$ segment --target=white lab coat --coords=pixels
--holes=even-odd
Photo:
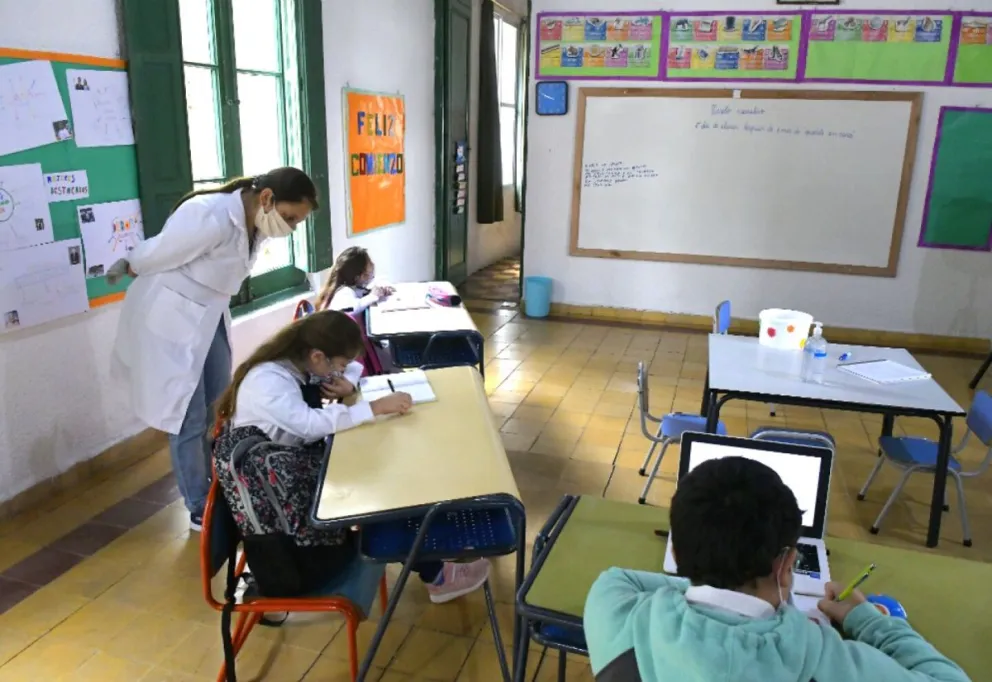
[[[132,406],[137,416],[150,427],[174,434],[179,432],[193,393],[199,381],[210,345],[222,319],[227,329],[228,343],[231,339],[229,303],[249,274],[262,242],[250,253],[245,214],[240,191],[229,194],[208,194],[195,197],[182,204],[168,220],[160,234],[139,244],[127,257],[137,277],[127,290],[113,351],[112,370],[115,376],[129,382]]]
[[[337,403],[330,403],[319,409],[312,408],[304,401],[300,385],[308,379],[288,361],[262,363],[251,369],[243,379],[237,394],[235,412],[231,420],[232,428],[254,426],[260,429],[275,443],[294,446],[315,442],[335,433],[372,420],[373,414],[369,402],[360,401],[350,407]],[[364,368],[361,363],[351,362],[344,373],[345,379],[357,387]]]

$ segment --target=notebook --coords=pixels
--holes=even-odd
[[[918,381],[930,379],[931,374],[919,369],[914,368],[886,359],[844,364],[838,366],[839,370],[877,384],[890,384],[911,381]]]
[[[414,404],[436,401],[436,396],[425,373],[421,370],[414,370],[401,373],[366,377],[360,380],[360,388],[363,398],[370,402],[385,397],[394,392],[404,392],[410,394]]]

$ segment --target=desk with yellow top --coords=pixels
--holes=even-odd
[[[517,553],[517,588],[523,582],[525,534],[524,510],[499,434],[493,421],[480,374],[474,368],[463,366],[428,371],[426,375],[438,400],[415,405],[407,415],[384,418],[335,435],[328,449],[311,519],[315,526],[326,528],[361,527],[361,553],[372,561],[404,564],[359,673],[359,680],[364,679],[414,563],[437,560],[463,560]],[[484,590],[505,679],[510,680],[488,581]],[[519,628],[515,628],[515,643],[520,635]]]
[[[593,582],[603,571],[614,566],[637,570],[662,572],[667,539],[654,533],[668,528],[668,510],[591,497],[567,498],[545,526],[547,541],[536,555],[531,571],[518,593],[517,606],[525,633],[536,623],[581,628],[585,599]],[[944,654],[960,665],[975,680],[992,680],[992,618],[988,615],[992,606],[992,565],[919,551],[903,550],[869,543],[827,537],[831,573],[842,583],[873,562],[878,566],[865,590],[890,595],[901,601],[914,628]],[[527,645],[520,648],[514,670],[526,670]]]

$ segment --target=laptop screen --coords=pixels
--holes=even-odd
[[[830,451],[826,449],[704,434],[687,434],[683,442],[679,476],[683,476],[702,463],[714,459],[735,456],[744,457],[761,463],[774,470],[792,491],[802,512],[802,524],[805,535],[815,538],[822,538],[826,503],[828,494],[830,462]]]

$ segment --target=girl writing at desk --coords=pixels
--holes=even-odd
[[[267,441],[252,446],[241,461],[259,457],[264,461],[291,453],[283,461],[292,463],[294,488],[287,492],[290,502],[280,511],[293,543],[303,551],[290,547],[289,554],[308,556],[295,562],[304,574],[295,582],[304,593],[320,584],[357,556],[358,548],[353,532],[314,529],[308,522],[322,467],[326,437],[382,416],[407,413],[412,403],[409,394],[398,392],[368,403],[354,394],[363,366],[356,360],[364,349],[360,329],[348,315],[335,311],[320,311],[290,324],[261,346],[236,370],[233,381],[216,406],[218,421],[229,425],[226,433],[218,440],[215,457],[217,475],[228,502],[244,535],[249,564],[256,568],[267,552],[252,555],[253,529],[248,526],[242,495],[235,490],[244,478],[242,465],[231,466],[232,455],[240,442],[250,438]],[[427,586],[431,602],[444,603],[480,588],[489,577],[490,565],[486,559],[464,564],[425,562],[413,567]],[[321,385],[326,400],[359,398],[349,406],[334,401],[322,405],[306,399],[308,385]],[[268,500],[251,498],[255,510],[272,507]],[[252,568],[264,593],[260,570]]]
[[[317,310],[330,309],[359,315],[369,307],[384,299],[395,291],[389,286],[374,286],[375,266],[366,249],[355,246],[343,250],[337,258],[326,283],[317,300]]]

